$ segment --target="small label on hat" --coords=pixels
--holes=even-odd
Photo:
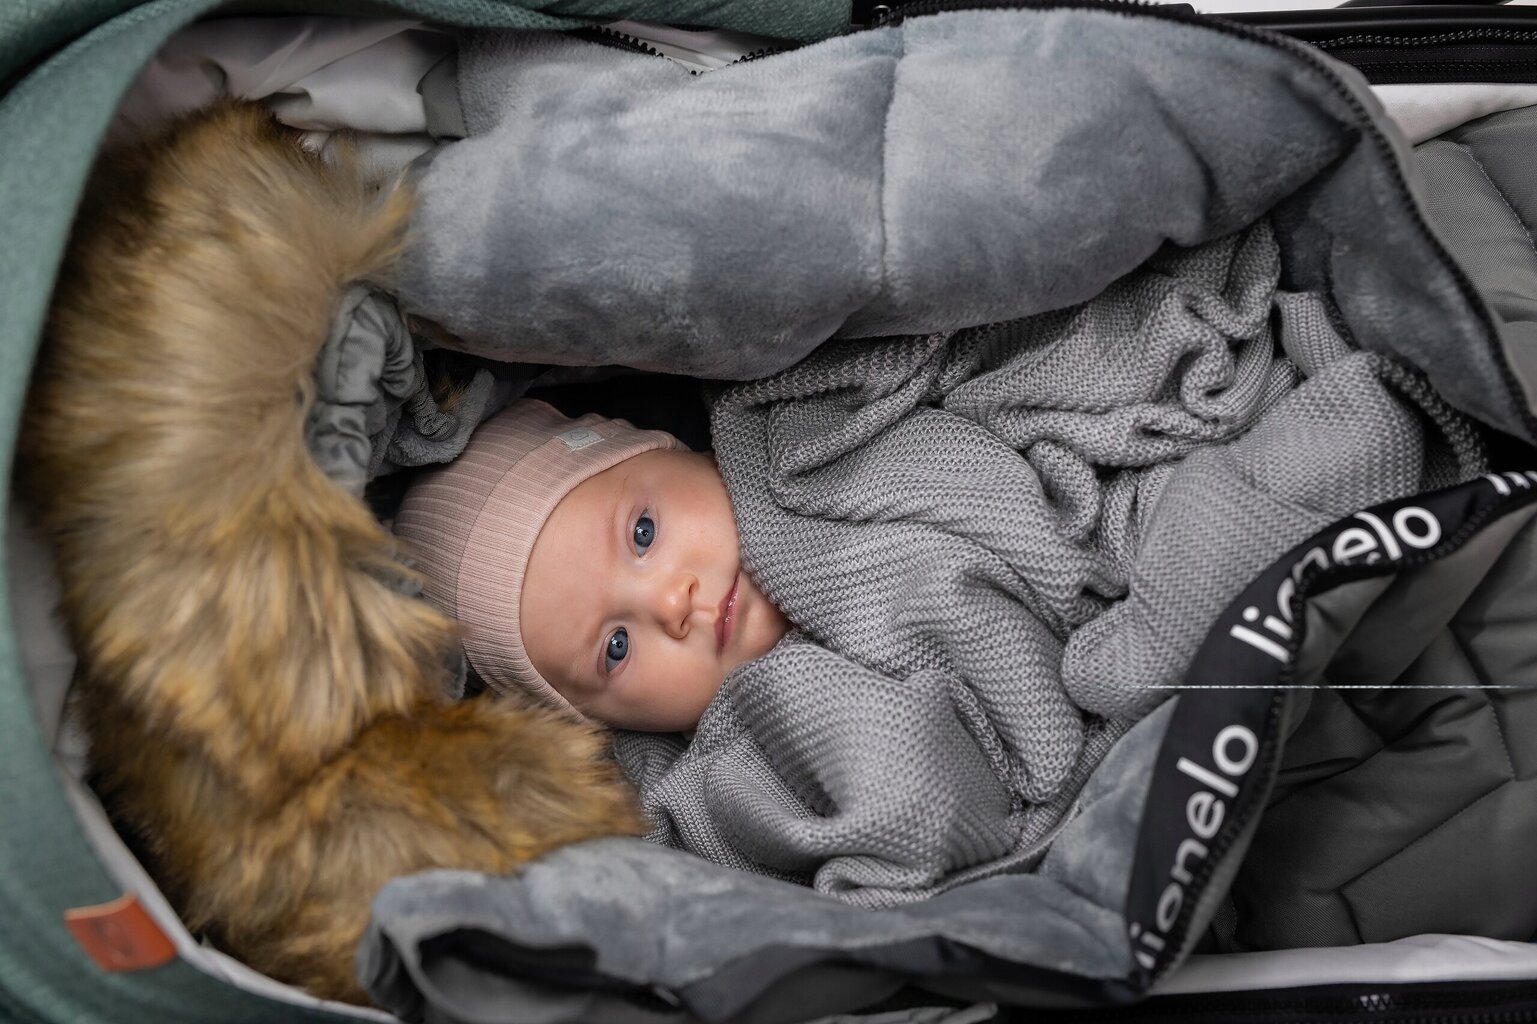
[[[602,436],[593,430],[583,427],[566,431],[558,435],[559,439],[572,451],[579,450],[603,440]]]

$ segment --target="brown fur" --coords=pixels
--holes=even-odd
[[[366,1001],[353,976],[353,952],[375,891],[392,877],[439,866],[505,872],[563,843],[639,828],[632,800],[590,731],[532,708],[482,699],[455,706],[439,696],[455,637],[452,624],[390,584],[404,574],[388,533],[309,459],[302,434],[314,362],[342,288],[356,280],[385,281],[400,247],[410,201],[405,189],[374,196],[349,169],[327,170],[257,106],[228,104],[182,123],[153,145],[105,160],[93,179],[59,284],[25,419],[19,484],[57,550],[66,621],[81,662],[77,706],[91,742],[93,776],[114,816],[143,838],[146,860],[190,927],[267,974],[327,997]]]

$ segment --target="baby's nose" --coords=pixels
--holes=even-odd
[[[660,585],[657,591],[657,612],[659,621],[671,636],[680,639],[688,634],[690,618],[695,610],[698,581],[692,574],[680,573]]]

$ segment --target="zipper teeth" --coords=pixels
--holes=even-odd
[[[666,59],[666,55],[633,36],[606,26],[591,26],[583,31],[592,36],[597,37],[597,41],[625,50]]]
[[[1380,1007],[1368,1006],[1348,997],[1342,997],[1342,1004],[1339,1010],[1316,1009],[1303,1016],[1293,1016],[1297,1012],[1289,1007],[1282,1011],[1288,1024],[1345,1024],[1367,1020],[1377,1020],[1418,1024],[1530,1024],[1537,1019],[1537,1010],[1476,1010],[1469,1012],[1419,1009],[1411,996],[1400,1001],[1395,999]],[[1228,1009],[1205,1009],[1182,1013],[1171,1009],[1150,1015],[1148,1019],[1158,1022],[1202,1018],[1214,1020],[1223,1024],[1239,1020],[1249,1021],[1270,1008],[1262,997],[1253,1003]],[[1281,1002],[1289,1004],[1295,1001],[1290,997],[1282,997]]]
[[[1057,0],[913,0],[913,2],[878,6],[873,9],[874,17],[865,30],[898,24],[910,17],[964,10],[1075,8],[1132,11],[1143,13],[1158,12],[1163,5],[1159,0],[1084,0],[1080,2]],[[1177,13],[1165,10],[1158,15],[1178,19]]]
[[[786,52],[788,48],[782,47],[769,46],[757,50],[751,51],[723,66],[733,66],[758,60],[781,53]]]
[[[628,51],[667,60],[688,71],[691,76],[697,76],[703,72],[694,68],[688,68],[677,60],[635,36],[606,26],[591,26],[577,31],[577,33],[585,33],[601,44]],[[781,47],[772,45],[748,52],[739,57],[720,66],[722,68],[755,61],[787,51],[794,47]]]
[[[1328,50],[1352,46],[1377,46],[1405,48],[1477,41],[1526,42],[1537,41],[1537,30],[1482,28],[1473,28],[1426,36],[1415,37],[1411,36],[1374,34],[1359,34],[1317,41],[1312,45]]]
[[[1386,77],[1396,70],[1405,73],[1423,71],[1453,71],[1462,73],[1461,81],[1467,81],[1466,73],[1471,65],[1466,62],[1443,60],[1396,60],[1388,67],[1362,61],[1360,69],[1369,74]],[[1537,53],[1532,56],[1518,60],[1502,60],[1499,65],[1505,72],[1537,66]],[[1391,84],[1382,80],[1374,80],[1374,84]]]

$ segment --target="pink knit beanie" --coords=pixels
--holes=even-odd
[[[577,715],[569,703],[535,670],[526,653],[520,631],[520,598],[527,564],[540,529],[561,499],[584,480],[629,458],[651,450],[684,446],[663,431],[640,430],[625,421],[591,414],[570,420],[545,402],[524,399],[478,426],[462,454],[444,467],[421,475],[409,488],[394,523],[394,532],[412,544],[409,553],[426,579],[425,595],[435,606],[467,627],[464,653],[477,674],[500,693],[517,687],[556,707]]]

